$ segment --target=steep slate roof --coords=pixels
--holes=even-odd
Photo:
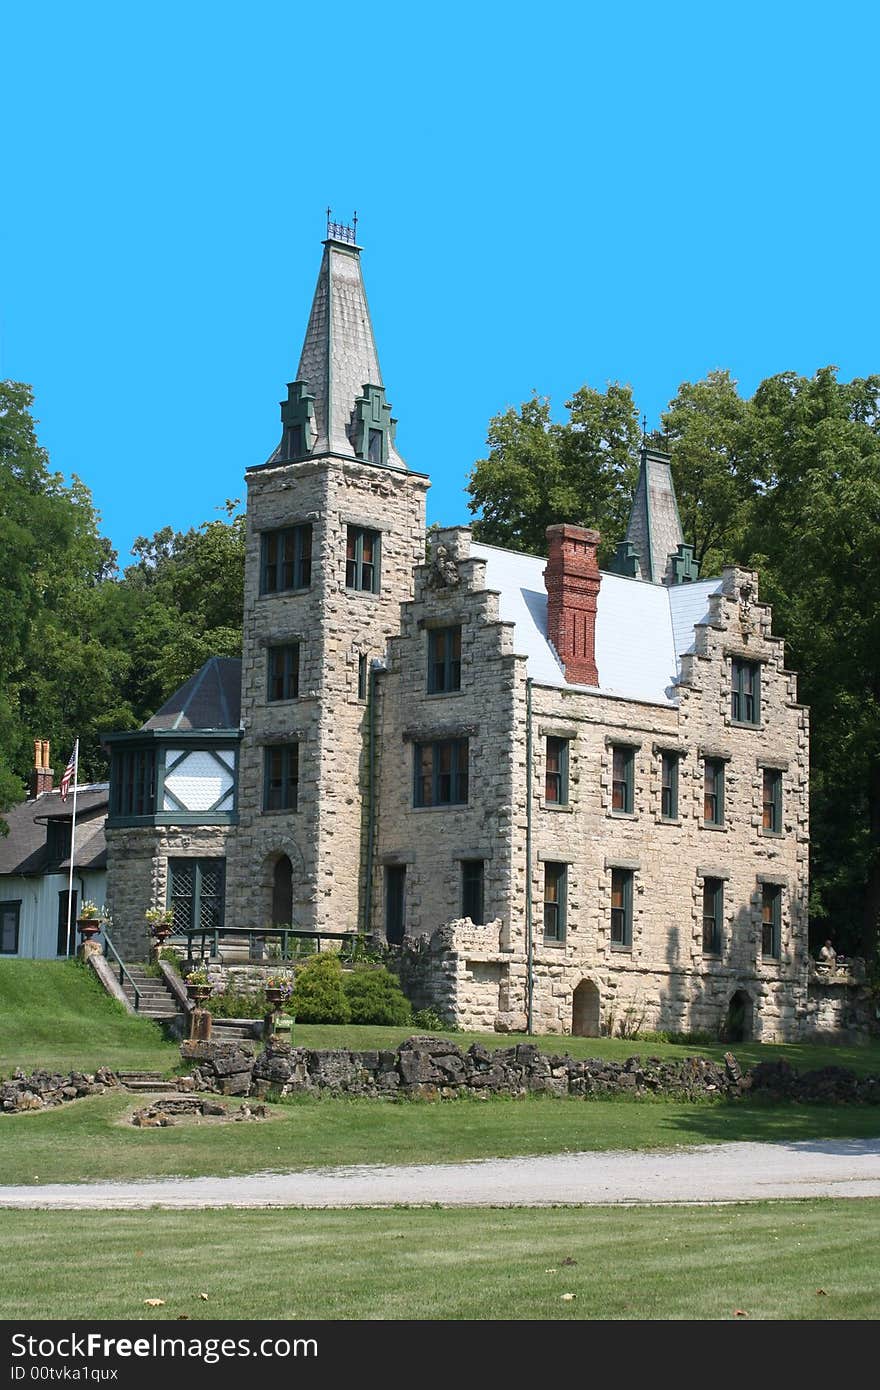
[[[383,386],[357,246],[329,238],[324,243],[324,251],[296,378],[305,383],[314,399],[314,423],[317,433],[311,456],[329,453],[351,458],[357,457],[349,434],[355,402],[367,384]],[[406,468],[389,435],[387,464],[394,467]],[[282,459],[281,444],[269,459],[270,463]]]
[[[596,655],[600,693],[665,705],[677,703],[675,685],[680,673],[680,656],[694,645],[694,624],[706,619],[710,594],[720,591],[720,578],[669,587],[602,572],[598,600],[596,630]],[[547,597],[543,576],[547,560],[472,542],[471,557],[486,560],[486,588],[500,592],[500,617],[515,624],[514,650],[528,658],[527,673],[535,682],[560,688],[577,688],[565,680],[563,668],[547,636]]]
[[[241,659],[213,657],[209,659],[201,669],[178,689],[142,727],[146,730],[198,730],[238,728],[240,723]]]
[[[56,790],[15,806],[2,814],[9,827],[9,836],[0,837],[0,874],[28,876],[45,872],[49,863],[47,851],[47,820],[71,820],[73,807],[72,796],[63,804],[60,798],[60,791]],[[100,783],[77,788],[77,833],[74,868],[80,870],[106,867],[106,845],[104,827],[109,798],[109,783]],[[52,869],[61,872],[69,868],[69,856]]]
[[[631,543],[639,557],[641,579],[659,584],[672,578],[669,558],[684,541],[672,477],[669,457],[665,454],[645,447],[641,451],[640,469],[625,541]]]

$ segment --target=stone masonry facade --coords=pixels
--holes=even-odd
[[[249,469],[240,730],[235,806],[224,825],[109,825],[109,901],[124,947],[135,953],[145,906],[166,901],[169,856],[225,860],[224,925],[254,932],[285,923],[307,932],[364,933],[399,947],[401,975],[413,999],[466,1028],[585,1034],[704,1030],[767,1040],[794,1038],[816,1024],[807,996],[809,722],[753,573],[731,567],[718,579],[698,581],[691,549],[683,542],[668,457],[646,447],[621,569],[601,575],[596,564],[597,532],[570,523],[549,528],[547,562],[476,544],[468,527],[425,530],[426,476],[409,470],[397,452],[360,275],[359,249],[336,229],[327,242],[297,378],[282,405],[282,440],[267,463]]]

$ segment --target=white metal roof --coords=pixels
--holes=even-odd
[[[709,595],[721,589],[720,578],[677,586],[665,586],[602,572],[598,599],[596,631],[596,657],[600,690],[603,694],[667,705],[676,703],[675,686],[680,670],[679,655],[693,648],[694,624],[707,616]],[[473,542],[470,555],[486,562],[486,588],[500,592],[500,619],[515,624],[514,650],[527,658],[528,675],[538,683],[565,688],[577,688],[565,680],[564,670],[547,635],[547,596],[543,576],[547,560]]]

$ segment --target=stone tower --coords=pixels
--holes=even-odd
[[[253,927],[289,923],[307,930],[352,931],[361,929],[371,806],[369,741],[372,662],[384,659],[387,639],[400,631],[400,604],[412,597],[414,567],[424,559],[426,476],[409,471],[397,449],[373,336],[354,228],[330,222],[297,375],[281,405],[282,439],[268,461],[247,471],[248,494],[238,824],[228,856],[227,925]]]

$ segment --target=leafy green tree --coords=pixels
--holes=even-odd
[[[37,440],[30,387],[20,382],[0,381],[0,583],[0,806],[8,806],[23,795],[25,780],[32,763],[33,737],[50,738],[57,757],[66,758],[76,736],[83,735],[82,762],[86,777],[97,757],[96,719],[111,714],[119,661],[93,636],[93,621],[98,590],[112,570],[114,556],[108,542],[98,534],[97,518],[88,489],[75,477],[68,487],[61,476],[50,471],[48,456]]]
[[[477,515],[473,534],[483,542],[538,554],[546,553],[546,527],[561,520],[598,527],[603,537],[603,554],[611,554],[622,536],[638,469],[639,425],[630,387],[611,384],[603,393],[584,386],[565,404],[570,416],[564,424],[551,421],[549,399],[535,395],[517,410],[511,408],[489,421],[487,458],[476,461],[469,480],[470,510]]]

